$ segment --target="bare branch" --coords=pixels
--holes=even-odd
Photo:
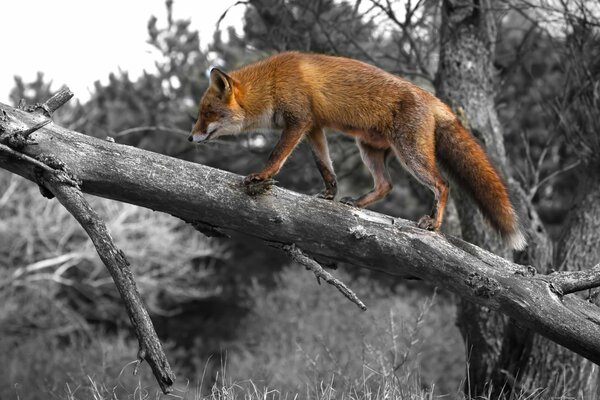
[[[600,264],[599,264],[587,270],[556,273],[550,276],[550,280],[557,290],[564,295],[593,288],[600,286]]]
[[[85,199],[79,189],[56,179],[54,174],[45,174],[43,179],[45,185],[82,226],[92,241],[101,259],[108,269],[123,300],[139,341],[138,364],[145,359],[151,367],[156,378],[162,390],[166,394],[171,392],[175,376],[171,369],[142,300],[127,260],[123,252],[116,247],[104,223],[101,218]]]
[[[400,21],[394,11],[390,0],[386,0],[386,5],[381,4],[378,0],[371,0],[373,4],[383,11],[394,24],[399,27],[410,45],[410,49],[414,56],[417,64],[419,68],[425,76],[429,77],[429,80],[432,81],[431,77],[431,73],[424,60],[423,59],[416,42],[413,37],[410,28],[409,30],[410,18],[416,10],[416,6],[411,12],[406,14],[404,21]],[[417,7],[420,7],[420,2],[418,2]]]
[[[0,152],[2,152],[17,159],[21,160],[40,168],[48,172],[55,172],[55,170],[44,163],[39,161],[32,157],[28,156],[9,147],[2,144],[0,144]]]
[[[217,21],[215,30],[217,31],[220,29],[220,25],[223,20],[231,9],[239,5],[249,5],[251,1],[249,1],[240,0],[235,3],[227,8],[221,15]]]
[[[283,248],[291,257],[295,261],[303,265],[314,273],[317,279],[317,281],[320,285],[320,279],[324,280],[328,283],[335,287],[348,299],[359,307],[362,311],[366,311],[368,309],[365,305],[352,290],[347,287],[343,282],[336,278],[331,274],[323,269],[323,267],[314,260],[306,255],[298,248],[293,244],[284,246]]]
[[[537,183],[530,188],[528,195],[529,199],[533,199],[533,198],[539,189],[541,187],[547,182],[555,177],[568,171],[575,168],[581,164],[580,160],[572,163],[551,173],[537,182]]]

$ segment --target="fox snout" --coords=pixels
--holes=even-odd
[[[217,130],[215,127],[214,129],[210,129],[206,132],[197,131],[194,128],[188,138],[188,141],[197,143],[207,141],[213,134]]]
[[[190,134],[188,138],[188,141],[193,142],[202,142],[208,139],[210,135],[211,132],[207,132],[208,129],[205,128],[203,124],[199,121],[197,121],[195,125],[192,129]]]
[[[188,137],[188,141],[197,143],[206,141],[209,137],[210,135],[207,133],[193,133]]]

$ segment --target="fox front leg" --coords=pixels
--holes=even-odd
[[[325,190],[317,195],[318,197],[329,200],[333,200],[337,193],[337,184],[336,177],[330,157],[326,137],[322,128],[318,127],[310,131],[307,136],[307,140],[310,146],[317,166],[325,184]]]
[[[305,122],[289,126],[284,129],[278,142],[270,155],[266,165],[260,172],[251,174],[244,178],[243,183],[247,186],[256,184],[270,179],[279,171],[283,164],[299,142],[304,134],[310,129],[311,123]]]

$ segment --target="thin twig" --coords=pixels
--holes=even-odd
[[[48,172],[55,173],[55,170],[44,163],[23,153],[17,151],[5,145],[0,144],[0,152],[2,152],[26,162],[30,163]]]
[[[20,135],[26,138],[27,137],[31,134],[52,122],[51,118],[40,122],[36,124],[31,127],[25,129],[12,132],[13,135]]]
[[[531,201],[535,195],[542,185],[557,176],[577,167],[582,163],[578,160],[572,163],[565,167],[555,171],[540,180],[531,188],[530,188],[528,197]]]
[[[220,25],[223,20],[231,9],[239,5],[248,5],[251,3],[248,1],[240,0],[235,3],[229,7],[222,13],[217,22],[215,30],[217,31],[220,29]]]
[[[324,280],[335,287],[347,298],[356,305],[363,311],[367,310],[366,306],[351,289],[348,288],[345,284],[323,269],[323,267],[314,260],[306,255],[298,248],[293,244],[282,247],[291,257],[295,261],[303,265],[314,273],[317,279],[317,281],[320,285],[320,279]]]

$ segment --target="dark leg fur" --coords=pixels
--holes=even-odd
[[[303,123],[297,123],[285,129],[284,130],[278,142],[270,155],[266,165],[259,173],[254,173],[249,175],[244,178],[244,184],[249,185],[269,179],[278,172],[295,147],[300,141],[303,135],[311,129],[311,122],[305,122]]]
[[[418,226],[423,229],[437,231],[441,225],[449,191],[448,185],[439,172],[436,163],[433,137],[434,133],[432,127],[431,132],[424,127],[420,127],[423,131],[416,134],[398,134],[395,138],[393,146],[395,152],[403,166],[418,180],[429,188],[434,194],[434,204],[431,214],[423,216],[418,222]]]
[[[358,139],[357,144],[359,148],[362,160],[372,174],[374,181],[374,189],[356,199],[347,197],[342,199],[342,202],[358,207],[364,207],[383,198],[388,193],[391,191],[392,187],[391,181],[387,172],[385,162],[386,156],[389,152],[389,148],[382,149],[373,147]]]

